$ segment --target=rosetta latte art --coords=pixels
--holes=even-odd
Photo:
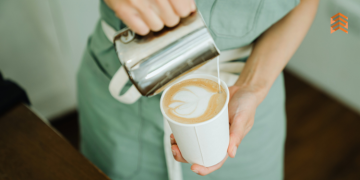
[[[223,88],[221,87],[223,93],[218,93],[219,91],[218,83],[208,79],[195,78],[182,81],[172,86],[166,93],[162,105],[164,109],[166,114],[173,120],[183,123],[189,124],[202,122],[210,119],[217,115],[221,110],[224,106],[227,96]]]
[[[215,93],[208,92],[208,91],[200,87],[192,86],[185,86],[187,87],[183,87],[172,97],[172,102],[169,106],[170,110],[176,115],[180,117],[187,118],[194,118],[199,117],[205,113],[208,107],[209,102],[211,98]]]

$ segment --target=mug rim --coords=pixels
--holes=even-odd
[[[224,81],[220,79],[220,83],[221,85],[225,90],[225,91],[227,94],[226,100],[224,105],[217,115],[216,115],[210,119],[202,122],[190,124],[181,123],[174,120],[168,117],[168,116],[164,111],[162,104],[164,97],[168,90],[173,86],[185,80],[195,78],[197,78],[208,79],[203,77],[206,76],[213,79],[209,79],[214,81],[217,83],[214,79],[218,79],[215,76],[207,74],[202,74],[198,73],[200,74],[190,74],[184,77],[175,83],[165,89],[162,94],[160,101],[160,107],[162,114],[166,119],[166,120],[170,121],[175,124],[182,126],[186,126],[191,127],[203,125],[211,122],[218,118],[227,108],[229,100],[230,95],[228,87]],[[194,76],[196,77],[191,77]]]

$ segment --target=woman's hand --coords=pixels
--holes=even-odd
[[[185,17],[196,10],[196,6],[194,0],[105,0],[105,2],[126,25],[136,33],[142,35],[148,34],[150,30],[154,31],[158,31],[162,29],[164,25],[168,27],[172,27],[178,24],[181,17]]]
[[[191,170],[198,174],[203,176],[208,174],[220,168],[229,156],[233,158],[236,154],[237,148],[241,142],[241,141],[250,130],[253,126],[255,114],[256,109],[262,98],[262,96],[259,96],[253,89],[249,88],[241,88],[237,86],[229,87],[230,96],[230,100],[228,106],[229,112],[230,134],[230,141],[228,149],[228,155],[219,163],[210,167],[206,167],[196,164],[191,165]],[[183,158],[175,140],[173,134],[170,135],[172,151],[175,159],[180,162],[187,163],[185,159]]]

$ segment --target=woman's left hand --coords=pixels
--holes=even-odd
[[[228,106],[229,117],[230,129],[230,140],[228,149],[228,153],[230,157],[234,158],[236,154],[238,147],[242,140],[251,129],[254,123],[255,114],[257,106],[259,105],[263,98],[258,94],[254,87],[244,87],[244,88],[236,86],[229,87],[230,96],[230,100]]]
[[[230,133],[230,140],[228,150],[228,155],[219,163],[210,167],[206,167],[196,164],[191,165],[191,170],[200,175],[204,176],[216,170],[221,168],[221,167],[229,156],[233,158],[235,157],[237,149],[245,135],[249,132],[252,127],[254,123],[255,112],[261,98],[255,92],[252,88],[241,88],[236,86],[229,87],[230,96],[230,100],[228,106],[229,113]],[[174,157],[177,161],[186,163],[186,160],[183,158],[172,133],[170,137],[171,141],[171,146]]]

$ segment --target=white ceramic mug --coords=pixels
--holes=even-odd
[[[178,146],[185,160],[191,164],[198,164],[207,167],[215,165],[223,160],[226,156],[229,143],[229,120],[228,113],[229,91],[227,86],[222,80],[220,85],[224,88],[227,95],[225,105],[218,114],[211,119],[200,123],[192,124],[184,124],[173,120],[166,115],[164,110],[162,106],[164,97],[169,89],[169,86],[163,93],[160,102],[161,111],[164,117],[168,122],[176,140]],[[218,80],[217,77],[205,74],[190,74],[185,77],[177,82],[177,83],[187,79],[198,78],[213,80],[216,84]]]

